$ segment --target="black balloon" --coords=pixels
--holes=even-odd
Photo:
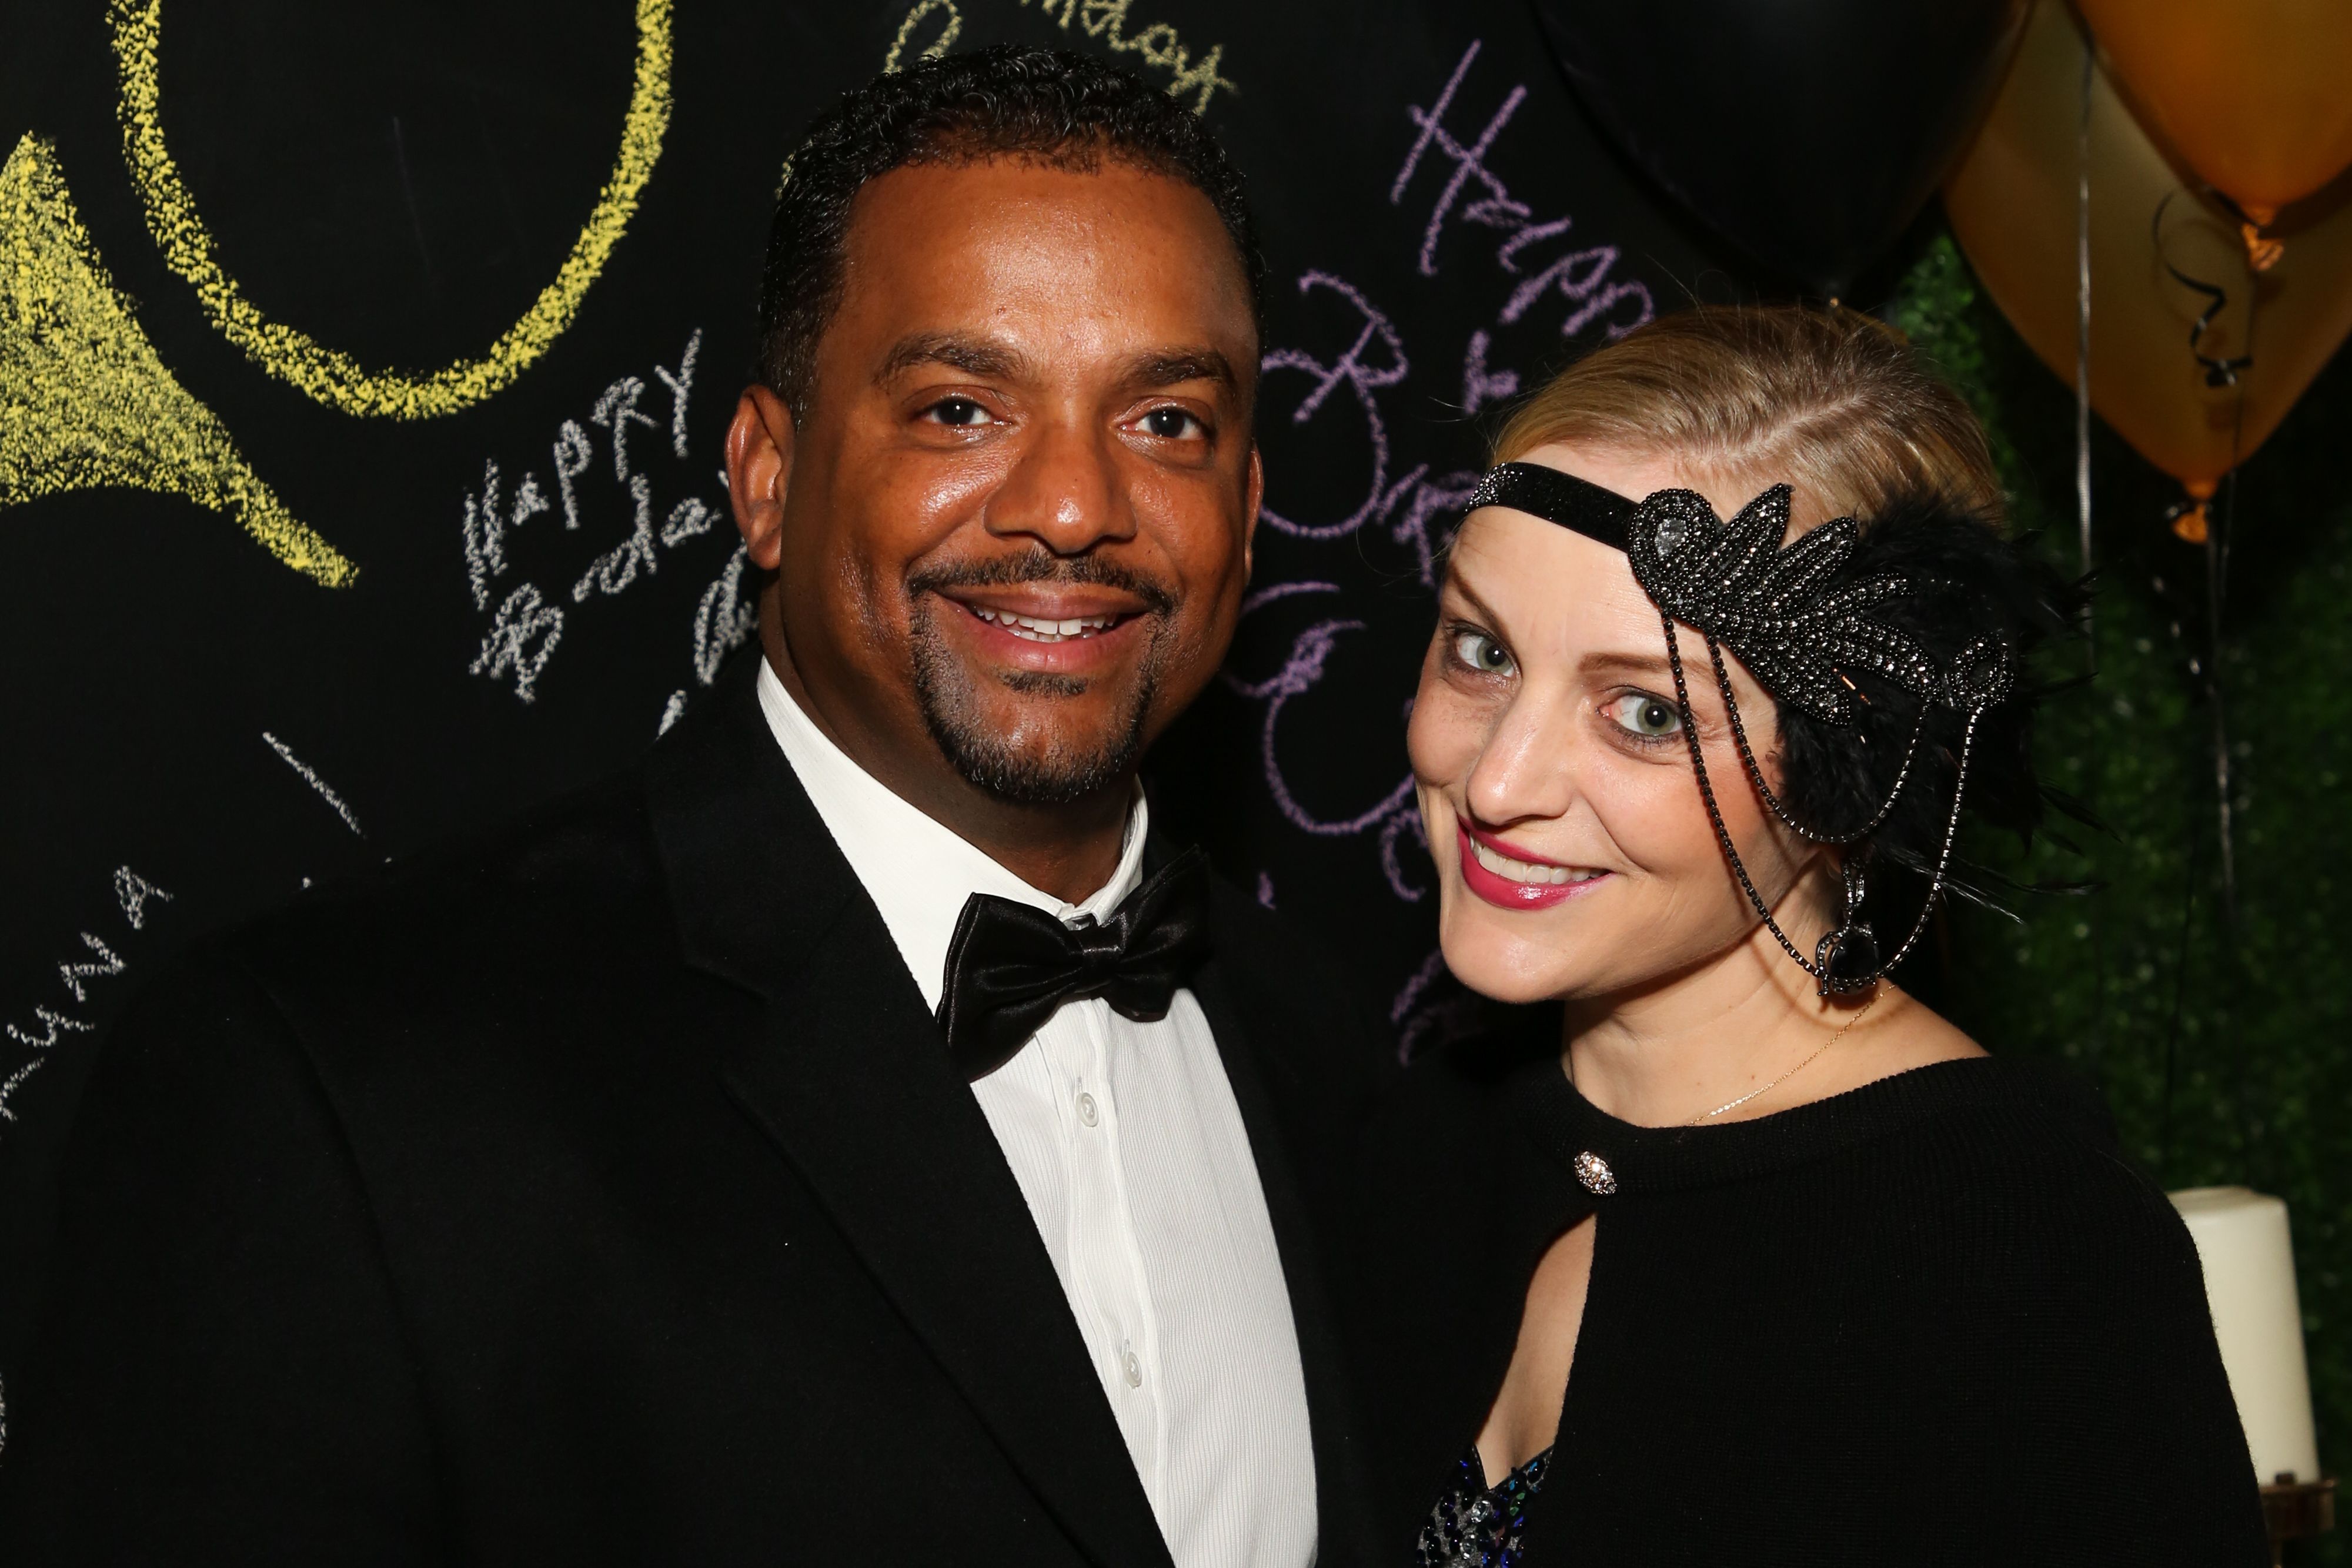
[[[1924,203],[1965,144],[2000,81],[2021,28],[2027,0],[1643,0],[1631,4],[1533,0],[1558,61],[1591,110],[1632,158],[1683,204],[1780,277],[1823,297],[1838,297],[1887,246]]]

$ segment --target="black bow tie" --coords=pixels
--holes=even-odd
[[[1069,925],[1034,905],[976,892],[966,902],[950,946],[938,1020],[946,1032],[951,1059],[970,1082],[984,1077],[1007,1062],[1066,1001],[1099,998],[1125,1017],[1145,1022],[1165,1017],[1175,993],[1208,952],[1208,867],[1201,850],[1193,847],[1177,857],[1122,901],[1107,922]]]

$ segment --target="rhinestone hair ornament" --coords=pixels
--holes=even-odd
[[[1486,474],[1467,501],[1465,512],[1496,505],[1540,517],[1626,553],[1638,583],[1659,611],[1679,714],[1704,802],[1722,850],[1751,905],[1788,955],[1814,978],[1822,996],[1868,989],[1920,942],[1945,886],[1979,721],[2016,690],[2014,659],[2000,638],[1978,638],[1945,661],[1870,612],[1917,591],[1910,579],[1889,573],[1843,582],[1839,577],[1861,539],[1857,519],[1844,516],[1815,528],[1784,548],[1791,492],[1785,483],[1763,491],[1726,523],[1705,498],[1687,489],[1662,489],[1638,503],[1558,469],[1508,462]],[[1862,919],[1864,852],[1846,856],[1840,921],[1807,957],[1783,931],[1752,883],[1724,822],[1702,754],[1675,631],[1677,622],[1702,637],[1743,767],[1758,793],[1781,822],[1810,841],[1835,847],[1861,843],[1886,821],[1910,780],[1934,706],[1966,716],[1952,798],[1926,903],[1906,938],[1884,962],[1872,926]],[[1921,709],[1892,787],[1859,828],[1833,834],[1798,820],[1765,780],[1739,715],[1724,655],[1728,647],[1775,699],[1829,725],[1852,726],[1857,692],[1843,672],[1864,669],[1918,698]]]

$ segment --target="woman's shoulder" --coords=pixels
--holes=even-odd
[[[2185,1226],[2161,1187],[2123,1147],[2103,1095],[2088,1080],[2059,1064],[1990,1054],[1937,1064],[1887,1081],[1916,1080],[1922,1093],[1919,1113],[1855,1152],[1864,1165],[1879,1166],[1885,1200],[1900,1202],[1915,1219],[1930,1220],[1953,1257],[1986,1290],[1997,1290],[2021,1275],[2070,1278],[2104,1290],[2151,1285],[2202,1287],[2196,1255]]]

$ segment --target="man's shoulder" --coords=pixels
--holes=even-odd
[[[536,983],[591,967],[615,946],[657,939],[667,925],[660,859],[650,828],[639,773],[632,769],[541,804],[501,824],[457,836],[318,889],[228,934],[212,946],[211,961],[234,966],[287,1006],[399,1008],[446,993],[478,994],[504,983]]]

